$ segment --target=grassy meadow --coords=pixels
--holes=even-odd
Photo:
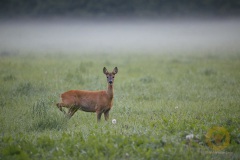
[[[176,53],[134,54],[128,53],[120,54],[109,54],[105,53],[99,54],[36,54],[32,53],[14,54],[2,52],[0,56],[0,159],[74,159],[162,159],[240,159],[240,52],[222,53]],[[69,120],[59,111],[55,105],[60,100],[59,96],[62,92],[73,89],[92,90],[103,90],[107,88],[106,78],[102,71],[104,65],[110,72],[116,65],[119,71],[115,78],[114,87],[114,104],[110,114],[110,119],[106,122],[103,116],[101,122],[97,123],[96,114],[79,111]],[[206,135],[211,127],[225,127],[230,136],[230,142],[224,149],[215,151],[206,141]],[[116,125],[111,123],[111,119],[117,119]],[[193,138],[187,139],[185,138],[193,133]]]

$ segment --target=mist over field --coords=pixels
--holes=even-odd
[[[138,53],[138,52],[145,53],[151,52],[158,53],[164,52],[207,51],[221,52],[228,51],[236,51],[240,49],[240,19],[234,18],[215,19],[211,18],[207,19],[161,19],[106,19],[80,19],[58,19],[24,20],[2,20],[0,30],[0,48],[1,52],[12,52],[16,53],[27,52],[40,52],[53,53],[57,52],[70,53],[72,52],[77,53],[87,52],[100,53],[117,53],[121,52]]]

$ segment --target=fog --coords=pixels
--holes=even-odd
[[[209,51],[221,52],[230,51],[236,51],[240,49],[240,19],[209,19],[205,20],[201,19],[185,19],[165,20],[161,19],[149,20],[138,20],[134,19],[120,20],[83,20],[79,19],[71,20],[53,20],[44,20],[0,21],[0,52],[42,52],[51,53],[57,52],[70,53],[74,52],[79,53],[85,52],[90,53],[98,53],[141,52],[145,53],[152,52],[160,53],[162,52]]]

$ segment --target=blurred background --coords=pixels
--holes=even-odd
[[[2,55],[8,52],[65,52],[94,52],[103,53],[107,52],[111,53],[118,52],[141,52],[145,53],[152,52],[159,53],[163,52],[190,51],[219,51],[223,52],[228,51],[238,51],[240,47],[240,22],[239,18],[240,12],[240,0],[130,0],[62,0],[2,0],[0,3],[0,50]]]

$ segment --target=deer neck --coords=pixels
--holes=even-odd
[[[107,91],[108,96],[112,99],[113,97],[113,92],[114,94],[113,89],[113,85],[108,84]]]

